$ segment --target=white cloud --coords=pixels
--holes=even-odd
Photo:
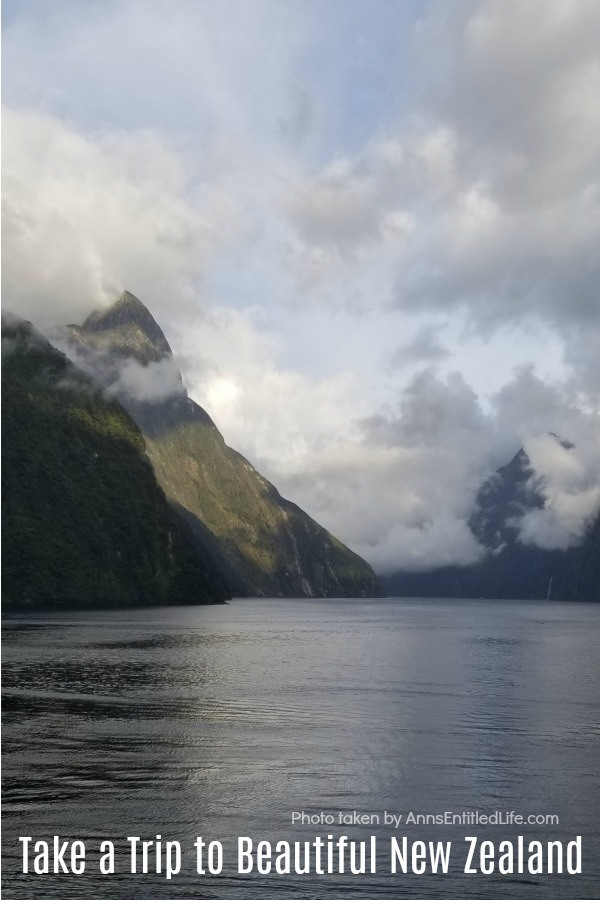
[[[533,468],[532,483],[545,500],[544,508],[529,511],[517,522],[520,540],[550,550],[557,549],[564,550],[579,543],[600,509],[600,473],[598,463],[600,456],[600,438],[598,433],[589,432],[580,434],[578,443],[567,447],[551,436],[545,435],[531,438],[524,444]]]
[[[287,368],[280,363],[281,344],[276,335],[256,326],[251,313],[217,308],[204,316],[201,322],[181,333],[178,338],[186,381],[191,394],[215,419],[229,442],[247,455],[268,474],[272,474],[275,461],[280,459],[282,467],[302,467],[308,455],[347,440],[359,433],[354,418],[357,410],[368,410],[368,398],[360,395],[360,385],[353,374],[341,372],[326,377],[308,376]]]
[[[8,109],[4,111],[3,173],[3,283],[6,304],[44,326],[80,319],[94,307],[103,306],[127,286],[161,308],[194,303],[200,281],[210,261],[244,233],[243,218],[232,196],[213,185],[195,187],[186,154],[155,132],[108,133],[91,138],[45,114]]]
[[[174,358],[169,356],[143,363],[132,357],[124,358],[112,355],[99,347],[95,353],[91,353],[59,327],[49,332],[49,339],[53,346],[62,352],[80,369],[85,372],[102,385],[107,395],[118,397],[124,400],[153,403],[179,396],[185,396],[185,390],[178,365]]]
[[[116,380],[111,383],[108,392],[116,395],[143,402],[158,402],[183,394],[183,387],[180,374],[176,364],[170,356],[158,361],[151,361],[144,366],[133,358],[125,359],[120,363]]]

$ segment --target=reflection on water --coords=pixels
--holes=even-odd
[[[600,870],[598,843],[600,712],[598,661],[600,607],[581,604],[414,601],[296,601],[248,600],[217,607],[67,614],[8,621],[4,631],[4,873],[6,898],[194,896],[200,898],[261,898],[266,894],[319,900],[326,897],[598,898]],[[377,833],[381,848],[389,843],[390,827],[317,828],[291,825],[291,811],[423,812],[512,810],[560,815],[560,826],[480,827],[474,833],[496,841],[522,833],[546,841],[584,836],[584,875],[575,877],[497,876],[463,876],[458,863],[448,876],[390,876],[384,867],[374,876],[240,876],[230,864],[219,878],[198,877],[191,850],[196,834],[223,841],[227,858],[235,860],[234,837],[300,840],[344,832],[356,840]],[[115,876],[102,877],[89,870],[81,878],[21,875],[18,836],[82,838],[90,848],[109,837],[121,848]],[[185,851],[183,872],[168,884],[158,875],[128,875],[125,838],[129,835],[156,836],[180,840]],[[399,829],[412,839],[453,840],[457,862],[464,862],[463,840],[472,827],[415,827]]]

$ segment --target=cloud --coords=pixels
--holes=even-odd
[[[177,396],[181,396],[184,392],[180,374],[176,364],[170,356],[158,361],[151,361],[144,366],[136,360],[131,358],[124,360],[119,364],[116,378],[110,385],[108,392],[112,394],[141,402],[159,402]]]
[[[428,43],[430,52],[438,52],[443,66],[442,76],[428,90],[425,108],[436,120],[445,119],[461,138],[462,150],[472,180],[484,178],[509,206],[522,208],[569,200],[596,171],[600,137],[597,106],[594,100],[600,74],[597,51],[600,28],[595,0],[567,3],[558,0],[533,0],[526,4],[513,0],[500,4],[484,0],[451,7],[439,3],[421,24],[421,41]]]
[[[201,328],[204,341],[195,359],[203,362],[195,372],[187,370],[191,393],[206,407],[233,446],[242,447],[251,460],[287,496],[302,503],[306,510],[381,570],[401,567],[420,568],[452,562],[471,563],[482,553],[466,524],[479,483],[491,472],[490,458],[492,439],[477,398],[458,373],[442,380],[429,370],[412,379],[397,401],[396,409],[367,416],[369,401],[353,373],[347,372],[328,378],[306,378],[285,370],[277,362],[278,346],[275,340],[265,343],[244,315],[222,312]],[[247,353],[253,341],[255,351]]]
[[[103,306],[127,285],[161,308],[168,297],[171,304],[190,307],[207,266],[244,228],[234,200],[217,187],[195,188],[186,153],[154,131],[127,133],[106,132],[91,138],[41,112],[6,109],[4,113],[3,178],[3,271],[5,302],[43,327],[80,319],[92,309]]]
[[[600,115],[595,98],[600,88],[600,65],[597,54],[600,26],[595,2],[568,3],[538,0],[525,4],[511,1],[501,4],[483,2],[435,12],[424,28],[436,46],[446,45],[447,68],[438,88],[430,91],[427,113],[445,124],[456,136],[458,177],[454,189],[435,209],[437,225],[432,231],[427,247],[428,271],[397,279],[396,300],[403,305],[423,304],[437,307],[466,306],[473,321],[484,327],[535,316],[568,333],[592,329],[597,336],[599,323],[597,246],[600,236]]]
[[[415,227],[413,212],[403,204],[405,173],[396,184],[398,165],[396,154],[403,154],[402,146],[386,143],[369,149],[356,159],[341,156],[334,159],[318,175],[296,172],[280,199],[280,209],[289,230],[286,238],[288,267],[301,289],[319,295],[325,289],[331,297],[331,283],[339,282],[348,300],[354,295],[350,283],[366,271],[369,276],[362,288],[364,294],[371,297],[370,306],[388,303],[391,285],[398,258]],[[378,292],[377,281],[383,285]]]
[[[85,346],[81,346],[62,328],[52,329],[49,338],[52,345],[65,354],[76,366],[94,379],[98,384],[102,384],[105,392],[108,396],[120,398],[125,402],[130,401],[153,403],[161,402],[170,398],[185,396],[186,392],[178,365],[173,356],[166,356],[159,360],[151,360],[145,364],[132,357],[125,358],[97,349],[91,353]]]
[[[399,346],[394,352],[390,360],[392,367],[402,367],[422,363],[432,364],[447,358],[451,354],[439,342],[438,338],[441,328],[432,325],[422,326],[411,340]]]
[[[424,85],[408,116],[394,123],[386,135],[376,135],[354,156],[338,157],[304,182],[288,202],[287,215],[295,240],[291,264],[302,286],[339,279],[351,284],[355,269],[372,263],[393,282],[370,292],[371,306],[393,304],[411,314],[465,314],[471,329],[490,334],[500,328],[538,322],[552,328],[564,341],[567,360],[580,379],[580,387],[597,397],[592,350],[600,335],[600,306],[598,302],[600,223],[600,111],[595,99],[600,91],[600,64],[597,53],[600,25],[595,2],[565,3],[560,0],[501,3],[434,4],[415,30]]]
[[[300,145],[306,140],[314,121],[315,115],[315,108],[314,99],[306,87],[295,85],[290,89],[290,108],[288,114],[280,120],[280,131],[285,141],[294,148]]]
[[[436,518],[427,520],[416,526],[403,526],[398,523],[391,528],[384,541],[373,547],[366,543],[356,545],[366,558],[370,558],[377,571],[381,574],[388,574],[397,571],[426,571],[438,566],[455,565],[470,565],[479,561],[483,555],[483,549],[478,546],[465,520],[454,516],[448,510],[443,510]]]
[[[280,337],[255,323],[252,312],[213,307],[197,324],[179,335],[177,341],[190,394],[213,415],[228,441],[243,452],[268,475],[272,474],[274,460],[281,460],[284,465],[303,467],[309,455],[350,439],[359,433],[352,414],[359,410],[368,411],[369,397],[360,397],[360,384],[352,372],[338,372],[330,376],[305,375],[285,366],[280,359],[283,349]]]
[[[27,352],[41,349],[47,345],[47,340],[32,324],[11,311],[2,309],[1,317],[2,337],[1,341],[2,349],[2,359],[8,358],[17,352]]]
[[[442,379],[429,369],[414,376],[399,396],[396,406],[387,412],[362,420],[362,471],[354,473],[354,492],[361,508],[353,508],[353,538],[356,547],[373,559],[380,570],[424,569],[448,563],[468,564],[477,560],[482,552],[467,525],[475,494],[481,482],[491,471],[492,436],[489,424],[473,391],[458,372]],[[371,523],[365,511],[372,497],[377,497],[376,522]]]
[[[531,481],[536,490],[544,498],[544,508],[529,511],[516,522],[519,532],[519,539],[526,544],[533,544],[547,550],[565,550],[580,543],[587,529],[600,510],[600,473],[597,466],[600,455],[600,440],[598,434],[581,435],[579,444],[566,447],[550,435],[546,435],[530,438],[525,445],[533,470]]]

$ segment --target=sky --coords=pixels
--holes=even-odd
[[[575,545],[600,507],[600,303],[600,16],[596,0],[368,0],[53,0],[3,0],[3,305],[45,330],[81,320],[128,289],[146,304],[166,333],[191,396],[209,411],[225,438],[280,489],[382,572],[472,563],[483,553],[468,528],[477,488],[524,445],[547,507],[515,524],[522,541],[550,549]],[[575,445],[569,451],[548,435],[551,431]]]

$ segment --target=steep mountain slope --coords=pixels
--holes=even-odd
[[[452,566],[425,572],[399,572],[381,579],[385,588],[393,595],[406,596],[478,597],[493,599],[551,598],[569,600],[600,600],[600,516],[591,524],[581,545],[568,549],[548,551],[519,542],[516,520],[528,510],[544,507],[544,499],[530,483],[531,469],[527,455],[522,448],[509,463],[497,471],[493,477],[482,486],[477,495],[475,510],[469,522],[470,528],[487,553],[479,564],[464,567]]]
[[[14,317],[2,317],[3,370],[2,512],[3,518],[3,603],[5,608],[128,606],[168,603],[197,603],[224,600],[229,594],[227,585],[209,555],[168,505],[145,455],[145,443],[138,428],[118,402],[108,400],[101,388],[57,351],[28,323]]]
[[[281,497],[275,487],[262,477],[246,459],[227,445],[209,415],[188,397],[164,335],[142,302],[126,291],[108,311],[92,314],[82,326],[68,326],[70,352],[114,392],[144,433],[154,470],[166,494],[201,539],[218,558],[234,593],[280,596],[372,596],[379,590],[371,568],[294,504]]]

